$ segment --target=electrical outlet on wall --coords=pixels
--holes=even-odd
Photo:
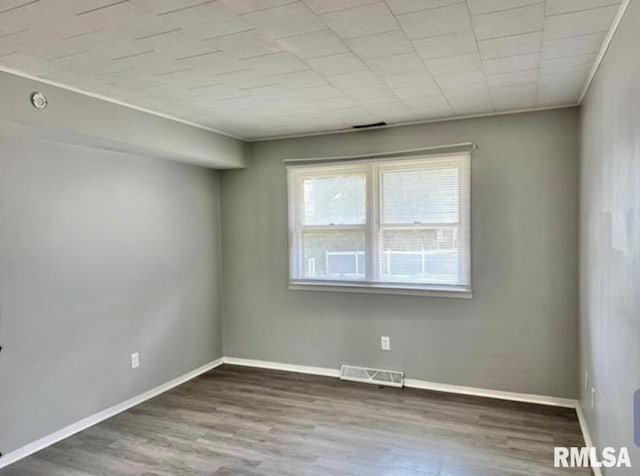
[[[381,336],[381,349],[384,350],[389,351],[390,349],[390,337],[386,336]]]
[[[131,354],[131,368],[133,369],[138,368],[140,364],[139,357],[139,353],[137,352]]]

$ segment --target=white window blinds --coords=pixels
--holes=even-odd
[[[454,155],[432,156],[423,158],[362,160],[350,162],[292,166],[288,166],[289,194],[290,280],[295,283],[320,284],[344,284],[362,286],[470,292],[470,154],[459,153]]]

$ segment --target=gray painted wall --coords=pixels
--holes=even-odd
[[[29,140],[0,129],[0,343],[4,347],[0,355],[0,451],[7,453],[63,427],[170,380],[221,356],[219,225],[219,177],[216,171],[162,160]],[[140,351],[141,368],[130,369],[130,353]]]
[[[224,287],[223,324],[225,355],[229,356],[335,368],[344,363],[405,370],[409,378],[510,391],[569,397],[577,397],[577,253],[578,179],[577,109],[557,110],[352,133],[253,143],[248,169],[221,172]],[[381,152],[470,141],[479,144],[472,161],[473,300],[287,290],[287,227],[286,176],[282,159]],[[391,336],[391,352],[380,351],[380,335]]]
[[[640,386],[640,61],[637,48],[640,44],[640,3],[632,0],[582,106],[581,133],[580,325],[581,361],[582,372],[581,399],[595,443],[599,446],[628,446],[635,469],[608,469],[605,474],[638,474],[640,463],[640,451],[633,443],[633,394]],[[596,389],[593,409],[590,386]]]

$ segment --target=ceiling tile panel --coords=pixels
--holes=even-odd
[[[490,75],[511,72],[530,70],[539,68],[540,64],[540,53],[533,53],[535,54],[520,55],[504,57],[486,60],[483,63],[486,74]]]
[[[363,62],[351,53],[344,53],[334,55],[321,57],[310,59],[307,62],[312,68],[321,74],[326,75],[334,75],[365,70],[366,68]]]
[[[241,69],[244,69],[248,67],[254,68],[263,74],[272,75],[297,71],[301,71],[307,69],[306,65],[295,56],[288,52],[279,52],[241,60]]]
[[[488,76],[488,84],[492,87],[509,86],[519,84],[530,84],[538,82],[539,73],[539,69],[532,69],[530,70],[520,71],[516,72],[502,73]]]
[[[473,30],[444,35],[435,37],[418,39],[413,41],[413,45],[423,59],[428,59],[441,58],[477,52],[478,48],[477,42]]]
[[[431,74],[436,75],[477,70],[482,68],[481,60],[477,52],[468,54],[439,58],[426,61],[426,65]]]
[[[546,59],[570,56],[592,53],[598,53],[606,35],[605,31],[592,34],[575,37],[565,38],[553,40],[547,40],[543,42],[542,57]]]
[[[414,52],[414,47],[405,35],[403,31],[398,30],[351,40],[346,42],[350,49],[362,58],[367,59],[410,53]]]
[[[327,75],[327,80],[340,89],[357,89],[380,85],[380,78],[371,71],[367,69],[365,70],[328,76]]]
[[[373,105],[366,108],[376,117],[375,123],[383,120],[389,123],[401,123],[415,121],[416,117],[412,111],[404,105],[392,106],[385,105],[380,107]]]
[[[437,86],[426,87],[422,85],[414,86],[402,88],[396,88],[392,90],[394,94],[403,101],[408,102],[415,101],[419,102],[430,101],[436,101],[446,103],[446,99]]]
[[[303,0],[316,14],[321,14],[340,10],[344,10],[360,6],[379,2],[381,0]]]
[[[321,75],[311,70],[302,70],[291,72],[278,74],[270,77],[273,82],[293,90],[327,84],[327,79]]]
[[[547,0],[546,15],[554,15],[572,12],[582,10],[587,10],[606,6],[619,5],[618,0]]]
[[[290,4],[284,5],[264,10],[257,11],[243,15],[242,18],[254,26],[274,38],[280,38],[308,33],[321,30],[325,28],[322,22],[302,2],[298,2]]]
[[[406,88],[394,91],[397,96],[411,109],[419,107],[423,109],[426,107],[433,107],[434,109],[449,108],[450,104],[442,93],[436,92],[426,94],[424,90],[416,87]]]
[[[276,81],[266,76],[259,73],[253,69],[245,69],[243,70],[220,74],[211,76],[211,79],[222,84],[235,85],[240,88],[253,88],[263,86],[267,86],[276,84]],[[174,74],[179,74],[183,75],[188,74],[192,74],[189,70],[185,71],[177,70]],[[173,73],[166,73],[162,76],[165,76]],[[279,80],[277,84],[282,84]]]
[[[329,30],[323,30],[316,32],[294,36],[277,40],[277,42],[282,48],[291,52],[300,58],[305,59],[342,53],[346,53],[349,51],[342,40]]]
[[[271,8],[283,5],[294,3],[296,0],[218,0],[231,10],[238,14],[248,13]],[[160,1],[169,4],[173,3],[176,0],[146,0],[152,3],[156,1]],[[195,3],[200,3],[204,0],[186,0]]]
[[[482,83],[486,83],[486,76],[483,70],[478,70],[472,71],[445,74],[435,77],[437,84],[444,88],[447,86],[464,86]]]
[[[436,120],[443,117],[453,117],[456,113],[449,103],[440,103],[436,104],[432,103],[427,103],[423,104],[412,102],[409,108],[415,116],[419,117],[423,120]]]
[[[446,97],[452,102],[460,102],[466,99],[470,99],[472,96],[476,96],[480,97],[485,96],[490,98],[489,90],[489,86],[486,81],[464,85],[443,85],[441,88]]]
[[[540,71],[541,74],[546,74],[561,73],[567,71],[582,71],[586,73],[592,66],[596,56],[596,54],[587,54],[581,55],[548,59],[541,60]]]
[[[191,7],[177,8],[158,14],[161,18],[169,27],[174,28],[179,27],[202,39],[206,39],[247,30],[251,29],[251,25],[239,16],[237,16],[225,6],[217,2],[201,2]]]
[[[445,6],[462,3],[464,3],[464,0],[386,0],[386,2],[389,6],[394,14],[398,15]]]
[[[448,98],[451,105],[457,114],[462,115],[466,115],[482,113],[486,113],[487,110],[492,111],[494,110],[493,102],[490,93],[489,88],[484,84],[480,84],[474,87],[467,87],[454,89],[446,92]]]
[[[360,103],[364,105],[371,103],[390,102],[395,102],[397,98],[390,89],[384,86],[373,86],[369,87],[359,88],[350,92],[350,96]]]
[[[470,11],[472,15],[479,15],[501,11],[504,11],[514,9],[528,5],[541,4],[545,3],[544,0],[467,0]]]
[[[143,5],[144,3],[146,9],[153,13],[158,14],[174,10],[195,6],[203,3],[203,0],[139,0]],[[102,4],[111,3],[107,1],[95,1],[92,7],[96,7]],[[73,0],[68,0],[69,5],[73,5]],[[223,4],[227,2],[223,0]],[[260,0],[255,0],[259,2]]]
[[[415,71],[421,71],[425,69],[423,63],[419,57],[415,52],[406,54],[390,56],[391,57],[369,59],[367,63],[373,72],[383,76],[393,74]]]
[[[420,71],[404,72],[385,76],[384,80],[387,85],[392,88],[400,88],[414,86],[421,86],[419,85],[429,86],[435,83],[430,73],[425,70],[418,70]]]
[[[543,31],[545,5],[541,3],[528,6],[479,15],[473,17],[473,24],[477,39],[480,40],[539,31]]]
[[[302,97],[311,100],[320,100],[339,97],[344,97],[344,93],[332,85],[328,84],[327,85],[323,85],[306,88],[298,90],[297,93]]]
[[[435,8],[397,16],[399,22],[409,38],[414,39],[438,36],[470,30],[471,26],[470,18],[465,4],[456,4],[439,8]]]
[[[497,111],[520,109],[526,109],[535,107],[537,92],[537,84],[523,84],[507,86],[495,87],[491,87],[491,93],[494,106]]]
[[[277,52],[281,50],[275,41],[255,30],[250,30],[212,38],[207,43],[229,55],[241,58],[248,58]]]
[[[540,52],[542,48],[542,39],[543,31],[515,35],[478,41],[478,48],[483,59],[488,59],[532,53]]]
[[[609,28],[618,10],[618,5],[611,6],[550,16],[546,18],[544,34],[545,40],[564,38],[590,34],[601,32],[606,32]]]
[[[342,38],[347,39],[356,38],[400,29],[394,17],[384,2],[377,3],[338,11],[322,15],[322,20]]]
[[[246,68],[242,60],[237,59],[220,51],[213,50],[207,52],[184,56],[175,59],[173,63],[177,68],[197,67],[217,73],[231,72],[241,70]],[[117,62],[119,67],[124,67],[126,62],[130,66],[135,66],[141,64],[138,62],[146,60],[146,52],[135,53],[124,54],[118,58],[114,58],[114,62]],[[289,53],[282,53],[283,56]],[[269,56],[276,56],[276,54]]]

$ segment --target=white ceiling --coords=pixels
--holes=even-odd
[[[248,139],[344,129],[356,124],[384,121],[390,124],[467,115],[575,104],[620,4],[620,0],[113,0],[1,0],[0,5],[0,65],[173,116]]]

